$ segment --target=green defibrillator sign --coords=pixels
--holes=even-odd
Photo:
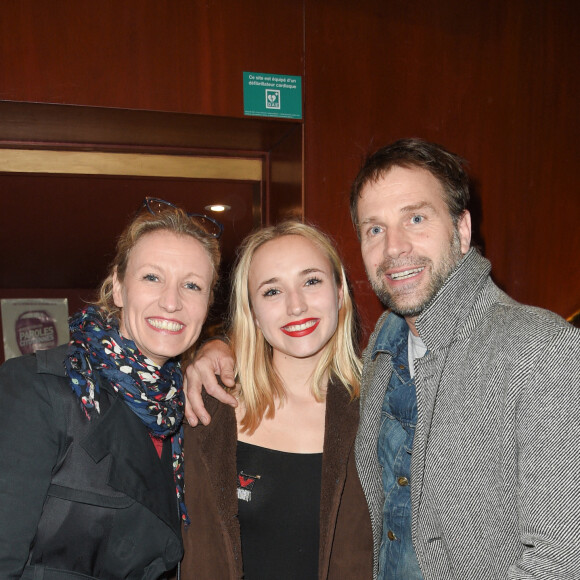
[[[243,72],[244,102],[244,114],[250,116],[263,116],[298,119],[302,119],[302,102],[301,77],[275,74]]]

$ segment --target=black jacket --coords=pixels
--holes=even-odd
[[[77,577],[107,579],[157,579],[176,566],[182,555],[182,547],[169,441],[165,442],[160,460],[144,425],[106,383],[101,383],[101,414],[88,421],[63,369],[67,346],[7,361],[0,370],[0,578],[42,578],[52,580]]]

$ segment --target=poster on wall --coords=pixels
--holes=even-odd
[[[37,350],[44,350],[68,342],[69,338],[68,317],[68,303],[67,298],[61,299],[2,299],[1,304],[3,337],[5,360],[25,354],[33,353]]]

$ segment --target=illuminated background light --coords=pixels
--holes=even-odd
[[[214,204],[206,206],[205,207],[206,211],[221,212],[227,211],[231,209],[231,206],[220,204]]]

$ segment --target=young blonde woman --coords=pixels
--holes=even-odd
[[[209,425],[185,429],[186,503],[193,524],[184,530],[185,559],[182,564],[182,577],[196,579],[297,580],[372,577],[372,544],[368,512],[354,464],[353,445],[357,428],[360,362],[356,354],[354,309],[341,262],[329,239],[315,228],[298,222],[287,222],[252,233],[242,245],[233,277],[230,337],[236,360],[238,386],[234,391],[239,403],[236,410],[206,395],[205,404],[213,419]]]

